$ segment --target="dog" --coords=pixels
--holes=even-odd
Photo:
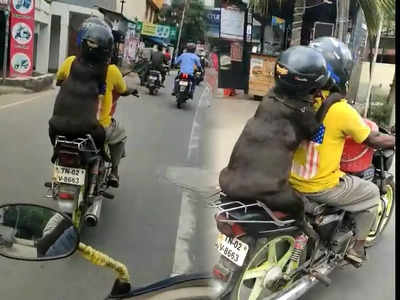
[[[105,82],[107,65],[103,64],[92,64],[87,62],[82,58],[77,57],[72,63],[69,76],[63,81],[59,92],[56,98],[53,111],[53,115],[49,121],[49,134],[52,144],[54,145],[56,135],[64,135],[70,138],[84,137],[88,133],[92,135],[98,147],[102,147],[105,139],[105,133],[103,128],[97,118],[99,107],[99,95],[105,92]]]
[[[295,218],[298,224],[311,237],[318,239],[312,228],[306,224],[303,197],[289,185],[289,179],[294,153],[303,140],[310,139],[320,126],[327,111],[332,104],[340,100],[344,96],[336,95],[325,100],[318,111],[314,112],[311,95],[303,101],[290,99],[274,87],[264,98],[258,107],[255,114],[246,124],[234,147],[227,167],[222,170],[219,177],[219,183],[222,190],[230,199],[244,202],[258,200],[262,202],[271,209],[285,212]]]

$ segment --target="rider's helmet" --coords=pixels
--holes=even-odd
[[[304,46],[293,46],[282,52],[277,61],[275,67],[275,87],[285,94],[297,96],[306,96],[311,94],[325,86],[329,79],[329,74],[325,60],[321,53],[315,49]]]
[[[353,60],[351,52],[347,45],[335,38],[329,37],[321,37],[312,41],[309,46],[321,52],[325,59],[327,64],[328,70],[330,73],[330,80],[325,88],[333,92],[339,92],[346,95],[348,84],[350,78],[353,66]]]
[[[195,44],[190,42],[189,44],[188,42],[186,46],[187,52],[192,53],[194,53],[196,49],[196,45]]]
[[[108,24],[103,20],[97,17],[90,17],[81,25],[80,32],[80,55],[84,58],[94,63],[106,63],[110,58],[112,54],[113,46],[114,41],[112,31]]]

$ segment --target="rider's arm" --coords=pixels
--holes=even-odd
[[[196,55],[195,63],[197,67],[201,70],[202,70],[202,66],[200,60],[201,59],[197,56]]]
[[[175,58],[175,60],[174,64],[177,65],[181,63],[182,61],[182,55],[178,56],[180,57]]]
[[[119,69],[114,65],[110,65],[109,68],[109,72],[111,71],[110,75],[112,79],[113,83],[113,90],[121,96],[128,96],[137,93],[137,89],[127,88],[126,83]]]
[[[390,135],[384,134],[377,131],[372,131],[368,136],[364,143],[373,148],[392,149],[394,148],[395,144],[395,137]]]
[[[73,61],[74,61],[75,57],[76,56],[70,56],[65,60],[57,72],[56,77],[56,84],[57,86],[61,86],[63,81],[69,76],[70,69]]]

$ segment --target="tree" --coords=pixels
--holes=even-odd
[[[187,42],[191,42],[204,41],[205,34],[207,27],[206,23],[206,19],[205,8],[202,0],[173,0],[170,6],[160,12],[159,19],[160,23],[166,25],[175,26],[179,26],[182,17],[184,6],[186,1],[186,8],[184,21],[182,30],[181,41],[181,45],[185,45]]]

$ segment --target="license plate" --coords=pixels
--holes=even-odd
[[[157,80],[157,77],[151,76],[148,78],[152,80]]]
[[[84,169],[72,168],[60,166],[54,166],[54,177],[56,182],[70,184],[79,186],[84,185],[86,170]]]
[[[182,86],[188,86],[188,82],[186,81],[181,81],[180,84]]]
[[[236,238],[230,238],[219,232],[217,239],[215,246],[216,246],[218,252],[225,257],[237,265],[242,266],[246,257],[249,248],[247,244],[241,241]]]

